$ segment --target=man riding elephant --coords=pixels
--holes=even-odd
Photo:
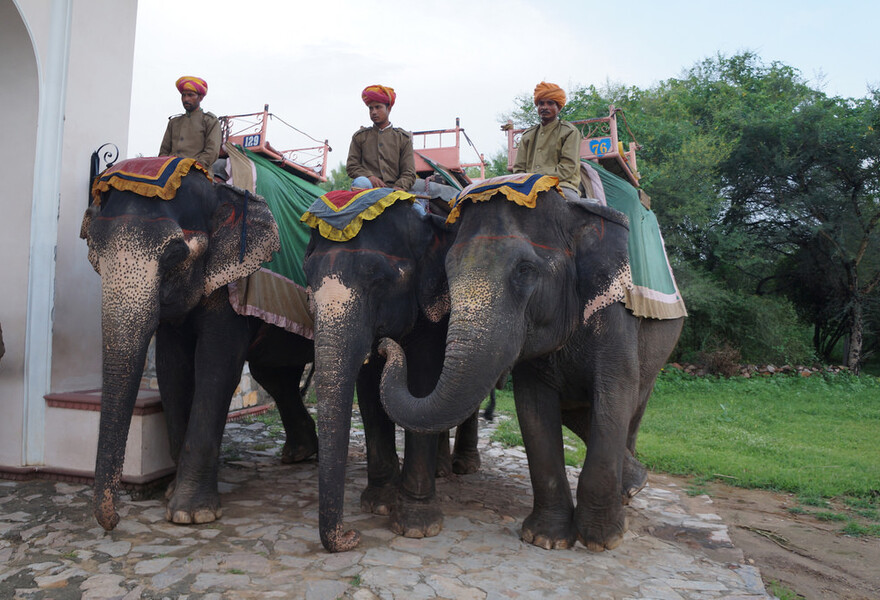
[[[513,173],[534,173],[558,177],[560,187],[566,199],[573,200],[579,197],[578,187],[580,183],[580,150],[581,134],[574,125],[558,118],[559,111],[566,105],[566,93],[556,84],[541,82],[534,89],[534,100],[541,122],[523,132],[513,168]]]
[[[392,126],[388,117],[396,99],[396,94],[393,88],[381,85],[371,85],[362,90],[362,99],[369,109],[369,115],[373,125],[369,127],[361,127],[352,137],[346,167],[347,175],[353,179],[362,176],[368,178],[372,186],[376,188],[388,187],[409,191],[416,179],[416,175],[411,132]]]
[[[221,130],[218,117],[201,109],[201,101],[207,93],[208,86],[204,79],[191,76],[183,76],[178,79],[175,84],[181,95],[181,101],[186,113],[170,118],[159,150],[159,156],[176,156],[184,158],[194,158],[209,171],[219,156],[221,141]]]

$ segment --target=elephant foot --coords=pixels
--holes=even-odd
[[[471,452],[455,453],[452,459],[452,468],[454,473],[459,474],[470,474],[478,472],[481,465],[480,452],[475,450]]]
[[[176,479],[172,479],[169,483],[164,494],[165,501],[170,500],[174,494],[176,487]]]
[[[641,491],[647,483],[648,478],[648,474],[647,470],[642,463],[635,458],[631,453],[627,452],[625,458],[623,467],[622,488],[622,499],[623,505],[628,505],[633,497]]]
[[[345,530],[341,527],[327,531],[320,531],[321,542],[327,551],[335,553],[348,551],[353,549],[360,543],[360,533],[356,530]]]
[[[435,473],[437,478],[444,478],[448,477],[454,473],[454,463],[452,458],[448,453],[445,455],[438,455],[436,465]]]
[[[628,520],[622,506],[618,505],[619,511],[613,511],[616,515],[606,518],[596,518],[595,513],[588,519],[578,518],[578,540],[590,550],[596,552],[613,549],[620,545],[628,528]]]
[[[401,498],[391,515],[391,530],[396,534],[410,538],[417,538],[432,537],[438,535],[442,529],[443,523],[443,514],[434,501],[414,501]]]
[[[94,516],[103,529],[107,531],[111,531],[118,525],[120,518],[115,509],[115,504],[113,494],[107,491],[96,495],[101,497],[100,501],[96,502],[94,512]]]
[[[524,520],[521,537],[526,542],[547,550],[562,549],[573,548],[578,537],[570,516],[564,519],[552,517],[546,513],[539,513],[534,511]]]
[[[166,520],[178,524],[201,524],[213,522],[222,516],[222,509],[220,505],[219,495],[216,491],[208,492],[193,490],[188,493],[184,485],[176,484],[172,494],[168,500],[166,508]]]
[[[385,516],[390,515],[397,501],[397,485],[374,486],[369,485],[362,493],[360,498],[362,511],[365,512]]]
[[[318,445],[317,436],[307,442],[302,444],[293,444],[289,441],[285,442],[282,450],[281,461],[284,464],[291,464],[305,461],[318,454]]]

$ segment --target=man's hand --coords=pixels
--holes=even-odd
[[[374,188],[379,188],[388,187],[381,179],[375,176],[371,175],[368,179]]]

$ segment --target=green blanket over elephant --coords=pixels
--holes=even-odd
[[[626,291],[625,304],[636,316],[663,319],[679,318],[688,315],[669,263],[655,214],[640,202],[638,190],[625,180],[611,173],[595,163],[584,161],[585,168],[592,168],[598,174],[602,189],[593,189],[600,201],[604,199],[609,206],[626,214],[629,220],[630,230],[628,246],[633,283],[633,289]]]
[[[309,312],[306,291],[306,280],[302,265],[311,232],[308,226],[300,222],[302,216],[317,198],[324,194],[324,190],[280,168],[264,157],[239,147],[226,145],[232,176],[230,184],[254,192],[265,199],[278,225],[281,249],[253,275],[230,285],[230,303],[239,314],[256,316],[267,322],[312,339],[313,320]]]

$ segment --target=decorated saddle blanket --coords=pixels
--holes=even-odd
[[[413,203],[416,199],[412,193],[390,188],[372,188],[374,189],[348,191],[342,190],[328,192],[316,200],[303,215],[301,221],[319,232],[321,236],[332,241],[342,242],[350,240],[358,234],[366,220],[373,220],[383,213],[386,208],[401,200]]]
[[[99,205],[101,193],[113,189],[133,192],[145,197],[157,197],[167,201],[174,198],[184,176],[194,169],[201,172],[210,179],[209,173],[194,158],[166,157],[137,158],[124,160],[105,170],[93,183],[91,191],[94,203]]]
[[[525,207],[534,208],[537,196],[541,192],[554,188],[561,193],[557,177],[535,174],[523,173],[494,177],[480,182],[476,182],[465,187],[451,202],[451,210],[447,218],[448,225],[453,223],[459,218],[462,203],[469,200],[473,202],[486,201],[497,193],[503,194],[507,199]]]
[[[628,246],[633,285],[625,294],[625,306],[637,316],[661,319],[671,319],[687,316],[687,312],[668,260],[662,236],[655,213],[642,204],[638,190],[627,181],[596,164],[590,163],[591,177],[596,177],[599,183],[593,187],[601,202],[627,215],[630,228]]]
[[[265,199],[278,225],[281,249],[255,273],[229,285],[229,302],[237,313],[257,317],[266,322],[311,339],[313,335],[313,321],[309,310],[305,276],[302,265],[311,230],[300,221],[303,213],[325,190],[283,169],[264,157],[239,147],[227,144],[229,183],[257,194]]]

